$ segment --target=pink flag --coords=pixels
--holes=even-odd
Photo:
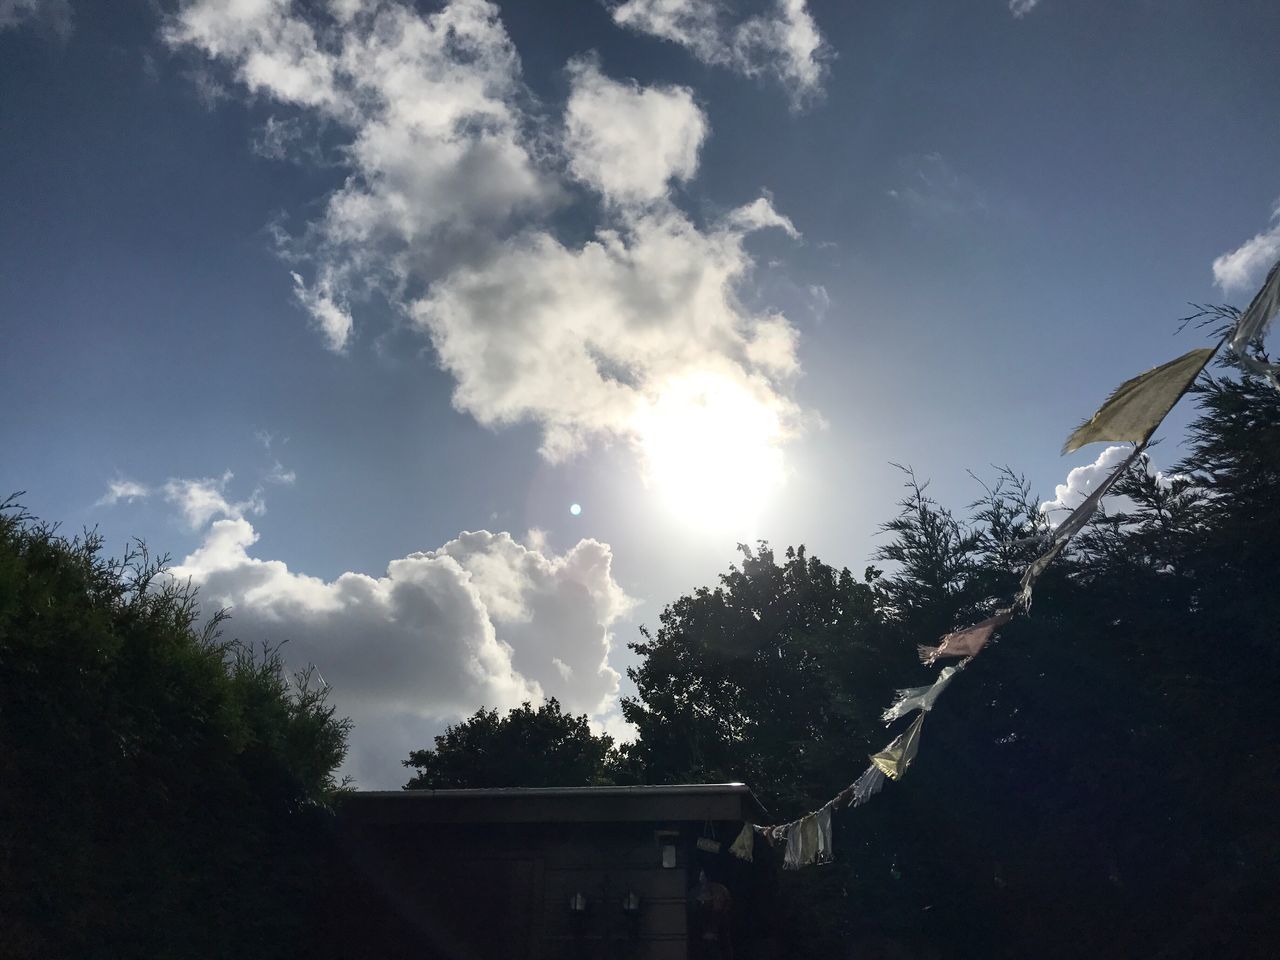
[[[991,617],[977,624],[960,629],[944,636],[937,647],[919,646],[918,650],[922,663],[931,664],[939,657],[970,657],[976,655],[989,641],[995,630],[1007,624],[1013,617],[1013,608],[1007,608],[999,611]]]

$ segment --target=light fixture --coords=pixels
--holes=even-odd
[[[641,896],[633,890],[629,890],[623,897],[621,906],[624,913],[630,917],[634,917],[639,914],[641,903]]]
[[[588,903],[586,896],[580,892],[576,892],[568,898],[568,907],[571,914],[576,915],[582,915],[587,911]]]

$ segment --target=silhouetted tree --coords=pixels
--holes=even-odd
[[[254,652],[218,636],[219,615],[197,630],[195,596],[140,550],[121,560],[103,559],[97,533],[70,540],[24,514],[11,500],[0,509],[0,955],[19,958],[282,957],[298,950],[323,844],[323,808],[336,787],[332,774],[344,756],[348,728],[306,674],[289,679],[277,651]]]
[[[414,750],[403,764],[418,771],[404,788],[414,789],[580,786],[609,784],[614,778],[616,759],[611,736],[592,734],[587,716],[564,714],[558,701],[552,697],[535,709],[528,701],[501,717],[496,709],[481,709],[464,721],[449,726],[444,734],[435,737],[435,749]]]

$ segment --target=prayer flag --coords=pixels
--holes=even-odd
[[[870,758],[872,763],[890,778],[896,780],[901,778],[917,753],[921,729],[925,715],[922,711],[906,731],[901,734],[887,747]]]
[[[958,671],[956,667],[946,667],[941,671],[933,684],[919,687],[901,689],[896,692],[894,703],[881,715],[884,722],[889,723],[917,709],[924,711],[930,710],[938,697]]]
[[[1071,452],[1087,444],[1099,441],[1128,441],[1138,445],[1143,445],[1202,370],[1217,348],[1198,348],[1126,382],[1116,389],[1092,417],[1073,432],[1064,446],[1063,453]]]
[[[862,805],[881,790],[885,781],[885,775],[879,767],[872,763],[846,791],[849,798],[849,806],[854,807]]]
[[[1244,366],[1251,371],[1267,378],[1279,390],[1280,380],[1276,377],[1280,370],[1280,364],[1267,364],[1253,357],[1248,351],[1249,344],[1262,340],[1272,319],[1280,309],[1280,261],[1276,262],[1268,274],[1262,286],[1248,307],[1240,317],[1230,339],[1231,349]]]
[[[916,649],[923,663],[931,664],[938,658],[943,656],[960,657],[971,657],[976,655],[990,640],[995,630],[1007,624],[1013,618],[1013,608],[1006,608],[999,611],[988,619],[945,635],[937,647],[921,646]]]

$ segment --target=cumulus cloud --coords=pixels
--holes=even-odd
[[[1041,511],[1049,515],[1051,522],[1057,523],[1066,516],[1058,511],[1073,511],[1102,482],[1131,451],[1129,447],[1113,445],[1104,449],[1093,463],[1076,467],[1070,470],[1064,483],[1055,485],[1055,498],[1041,504]]]
[[[49,29],[58,34],[64,35],[70,31],[72,24],[72,12],[69,0],[0,0],[0,30],[31,24]]]
[[[1212,266],[1215,283],[1228,295],[1252,295],[1260,285],[1269,269],[1280,257],[1280,200],[1273,207],[1270,227],[1244,243],[1236,249],[1215,258]]]
[[[739,292],[756,265],[745,245],[747,234],[770,227],[799,235],[765,196],[704,225],[677,208],[670,185],[694,179],[709,125],[688,89],[610,79],[591,58],[569,63],[571,89],[561,124],[541,119],[520,79],[520,63],[491,2],[452,0],[428,16],[399,3],[353,0],[305,5],[284,0],[259,0],[236,7],[212,0],[191,0],[170,20],[167,35],[173,45],[201,51],[225,67],[248,92],[296,110],[272,122],[271,154],[288,151],[297,138],[279,125],[307,117],[349,133],[347,181],[326,198],[323,215],[287,243],[291,257],[314,266],[309,276],[294,272],[294,292],[330,350],[346,351],[356,328],[351,305],[376,290],[432,341],[442,366],[456,378],[455,405],[487,426],[534,422],[543,429],[542,451],[553,460],[575,453],[593,438],[621,438],[649,450],[645,434],[691,420],[663,400],[677,394],[704,412],[708,432],[725,437],[749,427],[772,471],[774,448],[797,431],[803,418],[788,396],[789,379],[799,372],[796,328],[780,313],[746,306]],[[586,243],[565,244],[544,216],[565,197],[565,174],[602,196],[602,221]],[[767,34],[770,19],[756,17],[734,27],[738,45]],[[774,17],[799,32],[808,19],[803,4],[783,3]]]
[[[706,119],[687,87],[645,87],[608,78],[591,61],[577,61],[569,65],[573,88],[567,104],[565,145],[572,174],[616,204],[653,201],[667,195],[669,181],[692,179],[697,169],[699,149],[708,131]]]
[[[798,422],[798,408],[776,388],[775,379],[798,369],[795,332],[782,316],[747,312],[735,294],[737,284],[754,265],[743,244],[748,232],[773,225],[794,234],[794,227],[763,199],[729,214],[720,224],[704,232],[673,207],[664,206],[626,218],[617,229],[603,230],[581,248],[566,247],[546,232],[530,232],[503,245],[483,267],[462,269],[438,283],[411,308],[415,322],[430,335],[443,364],[458,380],[454,404],[489,426],[534,419],[544,427],[543,452],[554,461],[577,451],[592,434],[638,438],[644,418],[671,388],[691,377],[714,379],[772,412],[782,433]]]
[[[612,17],[617,24],[679,44],[708,64],[727,67],[750,77],[768,76],[782,83],[797,106],[820,92],[829,50],[803,0],[774,0],[767,13],[746,17],[734,17],[732,5],[698,0],[625,0],[612,8]]]
[[[252,555],[258,535],[242,504],[209,493],[210,480],[172,481],[182,491],[204,491],[197,514],[204,524],[202,543],[170,573],[195,585],[206,610],[224,607],[232,612],[231,633],[245,642],[287,643],[285,654],[291,665],[315,664],[332,690],[337,709],[355,719],[354,752],[347,766],[365,785],[395,786],[401,777],[398,764],[412,748],[424,746],[443,724],[485,705],[502,709],[554,695],[570,710],[592,714],[600,725],[615,724],[619,674],[608,665],[613,625],[634,603],[612,577],[610,547],[592,539],[583,540],[562,554],[521,545],[507,533],[465,532],[441,547],[392,560],[381,577],[349,572],[329,581],[290,570],[285,563]],[[191,519],[190,499],[177,500]]]
[[[533,163],[516,100],[522,96],[519,59],[499,19],[497,7],[485,0],[452,0],[437,12],[424,16],[405,4],[335,1],[319,7],[278,0],[227,4],[224,0],[192,0],[168,20],[165,37],[174,48],[193,49],[230,68],[235,79],[252,94],[281,104],[348,134],[345,152],[351,171],[344,185],[328,197],[323,214],[296,243],[318,262],[314,283],[295,275],[296,299],[309,311],[331,350],[342,351],[353,331],[347,302],[370,288],[398,292],[420,260],[445,246],[451,234],[496,228],[520,212],[546,207],[558,189]],[[272,137],[267,146],[277,156],[289,150],[290,138]]]
[[[1027,15],[1039,4],[1040,0],[1009,0],[1009,9],[1014,18],[1019,19]]]

